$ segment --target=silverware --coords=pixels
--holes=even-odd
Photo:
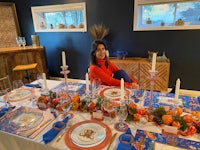
[[[41,128],[46,125],[46,126],[50,124],[49,123],[54,119],[49,119],[47,120],[43,123],[36,129],[28,134],[27,137],[29,137],[39,130]]]
[[[56,141],[57,142],[59,142],[65,133],[65,131],[63,131],[58,137]]]
[[[110,142],[107,148],[107,150],[109,150],[111,145],[112,145],[113,142],[118,133],[115,133],[112,137]]]

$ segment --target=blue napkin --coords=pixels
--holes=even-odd
[[[8,111],[14,109],[16,107],[14,106],[10,107],[3,107],[0,111],[0,118]]]
[[[46,144],[52,141],[58,134],[62,129],[64,129],[68,121],[71,117],[71,115],[66,115],[68,116],[61,121],[56,122],[54,123],[52,128],[43,135],[43,140],[45,144]]]
[[[125,132],[124,134],[123,132],[123,134],[119,136],[119,143],[116,149],[117,150],[134,150],[134,147],[132,146],[134,139],[133,140],[134,136],[133,138],[132,133],[129,127]]]
[[[26,84],[25,85],[25,86],[30,87],[36,88],[40,88],[42,87],[38,84],[32,84],[28,83]]]

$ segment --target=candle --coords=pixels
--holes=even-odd
[[[89,93],[89,81],[88,74],[87,72],[85,76],[86,80],[86,93]]]
[[[121,100],[124,100],[124,80],[125,79],[121,78],[120,87],[121,85]]]
[[[41,74],[43,75],[44,84],[44,88],[47,89],[47,86],[46,75],[45,73]]]
[[[152,62],[152,71],[155,71],[156,63],[156,61],[157,53],[153,53]]]
[[[180,86],[180,79],[178,78],[176,82],[175,95],[175,99],[173,100],[178,101],[179,94]]]
[[[65,66],[66,66],[66,60],[65,51],[62,51],[62,65]]]

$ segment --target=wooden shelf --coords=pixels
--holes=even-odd
[[[146,89],[150,89],[150,80],[148,79],[149,75],[149,71],[151,68],[151,61],[145,58],[137,58],[131,57],[133,58],[128,58],[121,60],[120,60],[116,58],[110,58],[111,62],[112,62],[121,69],[124,69],[129,75],[133,77],[137,80],[139,84],[144,85],[145,85]],[[169,77],[170,67],[170,63],[168,62],[157,62],[156,65],[156,70],[158,71],[157,76],[157,78],[155,82],[154,90],[161,91],[167,91],[168,87]]]

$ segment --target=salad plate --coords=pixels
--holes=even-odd
[[[121,95],[121,89],[119,88],[106,88],[101,91],[100,92],[100,96],[102,96],[104,98],[112,99],[119,100]],[[125,89],[125,96],[129,96],[130,92],[129,90]]]
[[[77,127],[72,131],[71,135],[72,143],[73,141],[75,145],[76,144],[82,147],[91,147],[99,144],[100,143],[104,140],[106,136],[106,132],[105,128],[100,125],[96,123],[89,123],[87,124],[83,124]]]
[[[15,102],[19,101],[24,100],[31,97],[34,92],[33,89],[24,88],[20,88],[15,90],[14,90],[8,93],[8,102]]]

